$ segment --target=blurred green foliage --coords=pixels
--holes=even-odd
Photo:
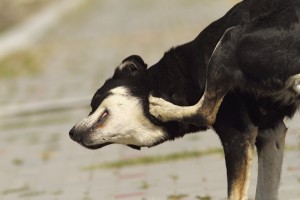
[[[0,61],[0,78],[10,78],[19,76],[24,75],[34,75],[41,71],[40,62],[41,57],[37,53],[28,51],[23,51],[25,52],[17,52],[5,57],[1,60]]]

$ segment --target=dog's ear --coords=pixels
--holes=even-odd
[[[140,56],[136,55],[131,55],[123,60],[121,64],[116,68],[113,78],[116,78],[128,76],[134,76],[146,70],[147,68],[147,64],[145,64],[143,60]]]
[[[132,55],[128,57],[123,60],[121,65],[123,64],[126,68],[126,63],[129,64],[133,64],[136,66],[130,66],[136,68],[132,70],[145,70],[147,69],[147,65],[140,56],[136,55]]]

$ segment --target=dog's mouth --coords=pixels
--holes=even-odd
[[[80,142],[81,145],[88,149],[94,150],[99,149],[106,146],[113,144],[118,144],[116,143],[109,142],[100,144],[92,145],[86,145],[82,142]],[[126,145],[124,146],[126,146],[136,150],[140,150],[141,148],[140,146],[128,144]]]
[[[107,142],[99,144],[89,144],[89,145],[84,143],[82,139],[79,141],[77,141],[79,144],[88,149],[94,150],[99,149],[112,144],[119,144],[117,143],[111,142]],[[141,148],[141,147],[136,145],[130,144],[121,144],[136,150],[140,150]]]
[[[94,145],[87,145],[82,142],[79,142],[81,145],[88,149],[94,150],[99,149],[108,145],[113,144],[115,143],[110,142]]]

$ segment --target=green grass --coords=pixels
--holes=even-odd
[[[27,192],[26,192],[22,194],[19,195],[19,197],[27,198],[32,197],[44,195],[47,193],[44,191],[29,191]]]
[[[207,195],[203,196],[197,196],[196,199],[199,200],[210,200],[213,198],[211,196]]]
[[[94,200],[91,198],[86,196],[82,198],[84,199],[82,200]]]
[[[172,194],[174,195],[169,195],[167,199],[170,200],[182,200],[188,197],[188,195],[186,194]]]
[[[58,196],[62,194],[63,192],[62,190],[58,190],[51,192],[44,190],[35,190],[32,188],[28,186],[30,185],[25,184],[25,185],[20,187],[14,188],[4,189],[6,190],[1,191],[0,196],[3,195],[16,195],[20,198],[31,199],[31,197],[36,197],[48,194],[52,194],[54,196]],[[41,199],[43,198],[38,198]]]
[[[181,160],[189,159],[216,154],[223,154],[223,150],[220,148],[211,148],[211,149],[195,151],[185,151],[176,153],[172,153],[164,155],[160,155],[148,156],[144,157],[125,160],[95,164],[83,167],[81,169],[85,171],[91,170],[102,169],[112,169],[116,168],[129,167],[141,165],[155,164],[174,161]]]
[[[23,165],[24,161],[21,159],[17,158],[12,161],[12,162],[15,166],[19,166]]]
[[[170,177],[174,183],[175,182],[177,181],[179,177],[176,175],[170,175]]]
[[[54,191],[50,194],[56,195],[54,196],[58,196],[64,193],[63,192],[62,190],[56,190],[58,191]]]
[[[296,145],[285,145],[285,146],[284,150],[287,151],[298,151],[300,148],[300,146]]]
[[[27,75],[34,75],[38,74],[41,70],[41,59],[40,55],[36,52],[30,51],[26,51],[22,52],[17,52],[7,56],[1,60],[0,61],[0,78],[9,78],[22,76]]]
[[[20,193],[25,192],[30,190],[30,187],[27,185],[22,186],[17,188],[12,188],[4,190],[0,193],[2,193],[2,195],[6,195]]]
[[[150,188],[151,186],[148,182],[144,181],[142,181],[140,186],[139,189],[141,189],[146,190]]]

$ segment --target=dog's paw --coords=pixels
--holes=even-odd
[[[154,97],[151,95],[150,94],[149,101],[149,111],[151,115],[152,115],[161,121],[165,122],[175,120],[174,112],[175,112],[177,106],[161,98]]]

